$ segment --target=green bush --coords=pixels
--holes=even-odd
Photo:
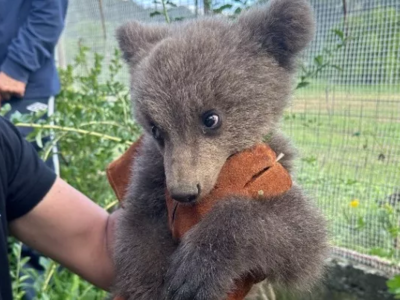
[[[33,133],[27,139],[40,141],[40,137],[46,136],[52,133],[54,137],[53,142],[44,145],[40,154],[44,160],[51,155],[52,146],[57,142],[58,146],[58,153],[61,163],[61,177],[70,184],[102,206],[110,211],[117,203],[116,198],[106,178],[105,169],[110,162],[124,152],[127,148],[140,134],[139,127],[133,122],[128,88],[120,83],[115,79],[121,68],[120,53],[116,50],[107,70],[103,70],[102,57],[95,53],[93,63],[88,62],[88,49],[81,46],[79,52],[73,64],[60,71],[62,90],[56,99],[56,112],[48,121],[39,120],[40,114],[30,115],[22,115],[16,112],[12,117],[12,122],[19,127],[29,126],[35,128]],[[44,277],[38,277],[34,270],[25,271],[24,276],[20,276],[22,267],[28,259],[21,259],[21,244],[10,238],[10,260],[13,282],[13,291],[16,300],[22,299],[23,294],[22,287],[27,285],[26,281],[29,277],[35,280],[33,287],[37,292],[39,299],[65,300],[70,299],[104,299],[106,293],[97,289],[77,276],[64,269],[59,268],[57,264],[48,259],[42,259],[42,264],[46,269]],[[102,72],[107,73],[109,79],[101,81]],[[3,115],[8,108],[6,104],[2,109]]]

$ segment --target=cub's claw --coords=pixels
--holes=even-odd
[[[224,298],[225,292],[220,280],[223,276],[214,268],[212,262],[208,260],[206,256],[202,256],[199,251],[190,251],[186,248],[180,248],[174,255],[168,271],[165,277],[165,300],[219,300]]]

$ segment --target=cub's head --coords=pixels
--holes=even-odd
[[[177,23],[173,25],[147,25],[134,22],[122,26],[116,33],[124,57],[130,67],[132,96],[136,118],[148,135],[152,135],[155,143],[163,155],[168,189],[175,199],[184,202],[191,202],[208,193],[214,186],[220,171],[227,158],[233,154],[257,143],[276,126],[293,88],[292,80],[297,56],[308,44],[312,38],[314,30],[312,12],[307,0],[274,0],[267,5],[257,6],[244,13],[235,21],[215,17]]]

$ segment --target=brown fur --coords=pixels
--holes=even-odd
[[[238,197],[229,197],[220,202],[203,220],[188,232],[178,245],[174,242],[169,231],[165,198],[165,188],[177,194],[184,194],[200,187],[199,199],[211,191],[222,167],[228,157],[261,141],[266,134],[273,133],[270,145],[275,152],[286,154],[281,164],[290,170],[294,151],[287,139],[280,133],[277,124],[290,97],[296,58],[312,38],[314,29],[311,10],[307,0],[275,0],[269,5],[256,7],[245,13],[236,21],[215,17],[196,20],[169,26],[140,24],[136,22],[125,25],[118,30],[117,36],[125,58],[129,64],[132,78],[132,96],[136,118],[145,130],[143,144],[136,162],[118,229],[115,256],[117,278],[113,293],[133,300],[222,300],[233,286],[233,280],[247,273],[261,274],[272,282],[294,287],[309,287],[320,277],[327,246],[324,220],[297,185],[283,195],[264,202],[244,201]],[[208,110],[215,110],[223,121],[220,129],[211,132],[202,127],[201,115]],[[151,136],[152,124],[160,129],[162,139],[157,141]]]

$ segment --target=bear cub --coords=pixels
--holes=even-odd
[[[325,220],[296,182],[289,191],[280,196],[262,201],[248,201],[238,196],[223,198],[205,218],[188,232],[178,244],[174,241],[169,230],[165,194],[166,189],[176,201],[189,204],[198,201],[212,190],[222,167],[230,156],[263,141],[265,136],[271,136],[267,143],[277,154],[284,153],[281,164],[291,172],[295,150],[281,132],[278,125],[292,93],[297,58],[314,36],[314,24],[312,10],[307,0],[272,0],[268,4],[258,5],[244,12],[235,20],[214,16],[167,24],[146,24],[131,22],[120,27],[117,32],[118,41],[131,75],[131,91],[135,118],[144,131],[141,149],[132,167],[134,171],[118,225],[115,250],[116,280],[112,293],[133,300],[223,300],[234,286],[234,280],[246,274],[258,274],[273,284],[283,285],[288,288],[310,288],[321,276],[327,251]]]

